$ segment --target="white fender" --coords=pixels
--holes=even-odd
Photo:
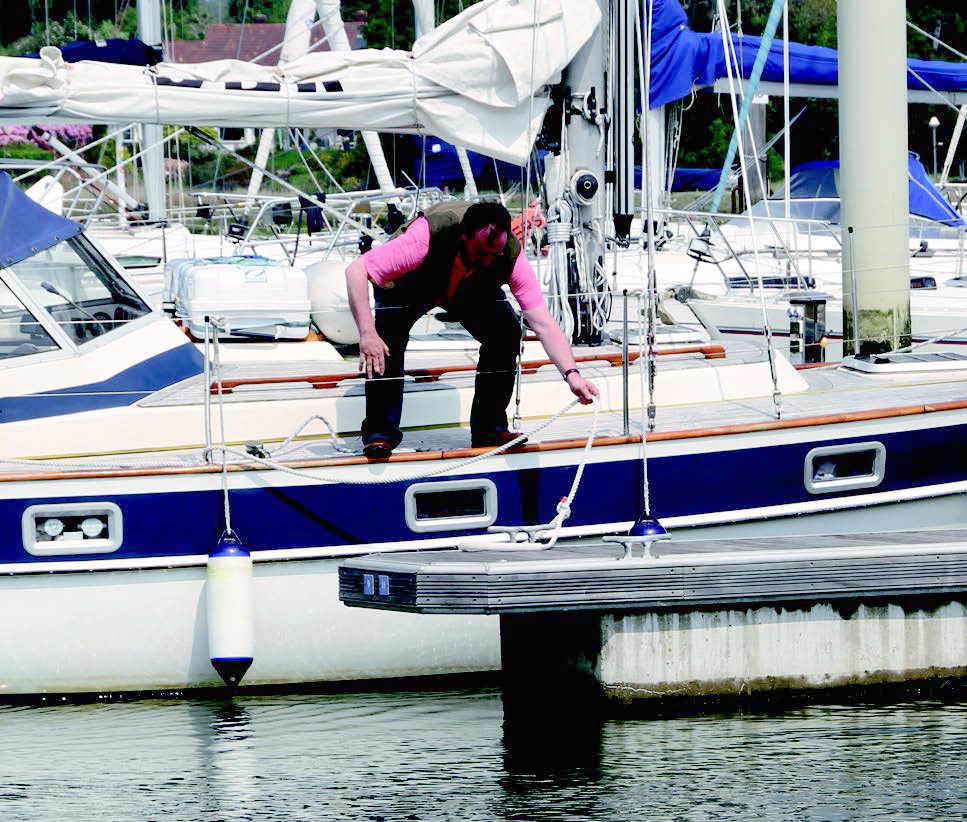
[[[233,534],[223,534],[214,550],[208,557],[206,585],[209,654],[213,666],[228,686],[234,687],[239,683],[254,659],[254,624],[252,584],[253,566],[251,556]]]
[[[345,270],[348,264],[346,260],[325,260],[310,265],[305,269],[309,291],[310,311],[313,322],[326,339],[337,344],[354,344],[359,342],[358,330],[349,307],[345,276]],[[370,303],[372,306],[372,294],[370,286]]]

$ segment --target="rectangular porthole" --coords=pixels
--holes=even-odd
[[[59,503],[34,505],[27,508],[22,515],[22,539],[25,550],[32,555],[45,556],[110,553],[118,549],[122,543],[123,535],[121,512],[117,505],[107,502],[86,503]]]
[[[813,448],[806,456],[804,467],[804,484],[809,493],[818,494],[873,487],[882,483],[885,471],[886,449],[879,441]]]
[[[415,532],[421,532],[486,528],[497,520],[497,498],[496,487],[492,481],[487,479],[474,479],[418,483],[408,487],[404,496],[405,517],[408,527]]]

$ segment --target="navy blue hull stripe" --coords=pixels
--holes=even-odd
[[[143,361],[103,381],[49,391],[42,394],[0,398],[0,424],[133,405],[157,390],[204,372],[204,356],[187,340],[184,344]]]
[[[713,453],[684,454],[648,459],[652,511],[659,517],[679,517],[853,498],[858,503],[871,495],[967,481],[967,425],[917,431],[892,433],[875,438],[886,447],[885,479],[879,486],[816,497],[804,488],[803,462],[811,447],[868,440],[849,438],[739,449]],[[356,546],[421,539],[405,525],[403,483],[391,487],[329,484],[244,489],[230,492],[233,531],[255,558],[261,550]],[[214,550],[224,529],[222,494],[217,490],[162,493],[122,493],[93,497],[62,497],[61,502],[115,502],[123,513],[123,543],[117,551],[88,558],[137,559],[153,557],[205,555]],[[567,526],[588,526],[634,520],[640,510],[640,460],[588,464]],[[533,525],[549,522],[556,514],[556,501],[568,493],[576,469],[573,464],[484,474],[496,484],[499,502],[497,525]],[[13,537],[0,541],[0,563],[48,561],[26,553],[18,539],[23,512],[29,505],[57,503],[58,498],[0,499],[0,521]],[[465,536],[483,531],[432,532],[432,537]]]

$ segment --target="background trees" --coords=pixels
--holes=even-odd
[[[6,3],[0,22],[0,52],[15,55],[79,39],[135,36],[136,27],[136,0],[21,0]],[[732,129],[731,106],[725,97],[704,92],[683,103],[683,130],[678,164],[684,166],[715,167],[723,161]],[[253,22],[257,14],[272,22],[284,22],[290,0],[166,0],[164,25],[174,38],[191,39],[203,36],[208,22]],[[804,99],[792,103],[793,112],[805,105],[807,110],[792,130],[793,163],[838,157],[837,102]],[[371,47],[407,48],[413,42],[413,12],[410,0],[344,0],[342,6],[346,20],[359,11],[367,13],[366,40]],[[962,0],[909,0],[907,10],[908,20],[942,39],[962,54],[967,53],[967,21]],[[836,48],[836,0],[790,0],[789,18],[792,39],[807,44]],[[944,106],[912,105],[909,110],[910,148],[919,153],[929,170],[934,134],[928,123],[933,115],[942,122],[936,133],[941,162],[954,120],[954,113]],[[732,31],[743,34],[759,34],[765,23],[772,0],[727,0]],[[715,24],[716,0],[680,0],[695,31],[710,31]],[[908,34],[908,54],[924,59],[959,60],[955,55],[912,30]],[[767,113],[767,131],[770,136],[782,128],[782,102],[773,98]],[[470,3],[462,0],[437,0],[437,21],[448,19]],[[770,175],[781,176],[782,160],[775,150],[770,157]],[[406,150],[402,140],[387,140],[390,152],[397,155]]]

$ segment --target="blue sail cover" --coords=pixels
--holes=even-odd
[[[914,152],[909,152],[908,171],[910,213],[954,227],[967,227],[967,223],[954,209],[929,178],[925,169]]]
[[[451,144],[435,137],[413,137],[418,150],[410,176],[419,184],[431,187],[463,188],[465,181],[455,147]],[[523,170],[520,166],[491,158],[469,150],[467,154],[473,176],[478,185],[485,187],[499,182],[506,185],[521,181]],[[543,170],[543,157],[546,151],[539,151],[538,162],[532,168],[531,182],[536,185]],[[420,153],[422,147],[422,159]]]
[[[724,43],[720,33],[697,33],[688,28],[688,18],[677,0],[654,0],[653,13],[650,106],[655,107],[688,96],[694,86],[711,85],[718,79],[727,77]],[[817,85],[838,85],[837,50],[789,42],[790,82]],[[908,89],[925,90],[929,87],[942,91],[967,91],[967,64],[908,59]],[[749,77],[761,40],[758,36],[730,34],[743,78]],[[783,41],[775,40],[771,45],[762,75],[762,81],[783,82]]]
[[[32,200],[17,187],[8,174],[0,172],[0,265],[9,266],[33,256],[39,252],[83,231],[80,224],[55,214]]]
[[[721,168],[703,168],[679,167],[674,170],[671,188],[671,192],[696,191],[708,191],[714,189],[718,182]],[[642,187],[642,169],[640,165],[634,165],[634,185],[639,191]]]
[[[147,45],[143,41],[136,39],[111,39],[98,41],[80,40],[58,47],[65,61],[70,63],[87,60],[137,66],[154,65],[161,61],[161,50]],[[26,57],[39,58],[38,51],[22,55]]]
[[[839,161],[819,161],[800,164],[792,168],[790,174],[790,200],[829,199],[838,201],[806,215],[797,209],[797,216],[826,220],[831,223],[840,223],[838,180]],[[908,161],[909,213],[951,227],[963,227],[967,225],[932,183],[915,153],[909,152]],[[784,198],[783,192],[779,191],[770,198],[766,207],[773,216],[781,216],[776,210],[774,204]]]

